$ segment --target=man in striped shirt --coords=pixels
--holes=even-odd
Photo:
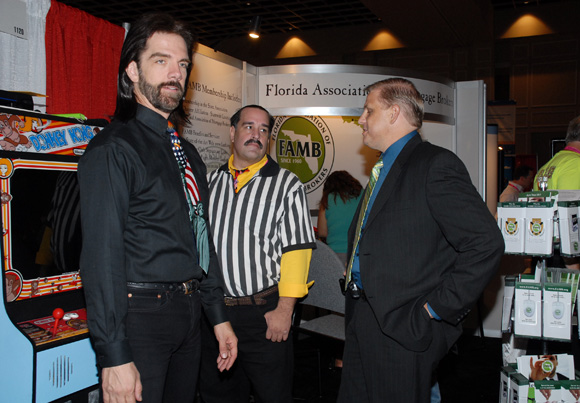
[[[249,105],[236,112],[231,119],[230,135],[233,146],[233,154],[227,163],[208,175],[210,190],[209,214],[211,230],[224,278],[225,303],[228,315],[239,341],[238,363],[225,376],[215,370],[215,342],[208,325],[202,333],[204,346],[202,355],[201,394],[205,403],[247,401],[250,393],[260,402],[292,402],[293,350],[289,336],[292,315],[296,299],[305,296],[308,291],[307,278],[312,249],[316,245],[304,188],[297,176],[281,167],[266,154],[270,133],[274,120],[267,110],[257,105]]]

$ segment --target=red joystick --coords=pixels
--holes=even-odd
[[[64,315],[64,313],[63,309],[59,308],[57,308],[53,310],[53,312],[52,316],[54,317],[55,321],[53,329],[53,336],[56,336],[57,329],[59,321]]]

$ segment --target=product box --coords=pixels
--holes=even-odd
[[[551,380],[558,381],[571,379],[575,379],[574,356],[567,354],[550,354],[548,355],[525,355],[517,358],[517,364],[518,372],[531,381],[536,381]]]
[[[561,387],[559,381],[554,381],[545,380],[541,381],[534,381],[535,395],[535,403],[561,403]]]
[[[516,336],[535,337],[542,337],[541,317],[542,295],[542,288],[540,283],[531,283],[519,281],[515,283],[515,308],[514,333]]]
[[[523,254],[525,250],[524,247],[525,234],[526,202],[507,202],[505,203],[498,203],[498,225],[502,233],[504,239],[505,247],[504,253],[509,254]]]
[[[500,396],[499,403],[512,403],[510,391],[510,375],[517,373],[516,369],[512,365],[508,365],[501,368],[500,377],[500,387],[499,396]]]
[[[580,254],[578,217],[580,201],[558,201],[558,212],[560,241],[560,251],[562,256],[572,256]]]
[[[556,211],[554,207],[554,203],[550,201],[546,202],[528,202],[526,208],[525,233],[524,248],[525,254],[539,256],[551,256],[553,253],[554,215]]]
[[[561,403],[580,403],[580,380],[576,379],[577,380],[566,380],[560,381],[561,387]]]
[[[564,340],[570,340],[572,329],[572,300],[571,285],[564,283],[546,283],[544,286],[543,301],[543,337],[547,339]]]
[[[580,272],[577,270],[556,267],[550,268],[552,267],[546,269],[546,274],[545,283],[562,283],[569,284],[571,288],[571,304],[572,302],[571,311],[573,315],[573,311],[574,313],[577,298],[577,294],[580,277]]]
[[[512,316],[514,304],[514,298],[515,290],[516,276],[510,275],[506,275],[504,281],[504,291],[502,311],[502,326],[501,328],[503,333],[511,333],[513,321],[512,320]]]
[[[521,374],[516,372],[510,375],[510,398],[509,403],[528,403],[528,393],[529,389],[534,390],[533,386],[530,386],[529,380]]]

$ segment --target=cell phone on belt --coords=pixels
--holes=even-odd
[[[345,287],[346,283],[345,277],[343,277],[339,279],[339,284],[342,295],[346,295],[346,291]]]

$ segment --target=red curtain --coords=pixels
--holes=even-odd
[[[46,32],[45,36],[47,65],[47,114],[81,113],[90,119],[110,118],[114,112],[116,103],[117,73],[125,31],[122,27],[113,24],[82,11],[53,0],[46,18]]]

